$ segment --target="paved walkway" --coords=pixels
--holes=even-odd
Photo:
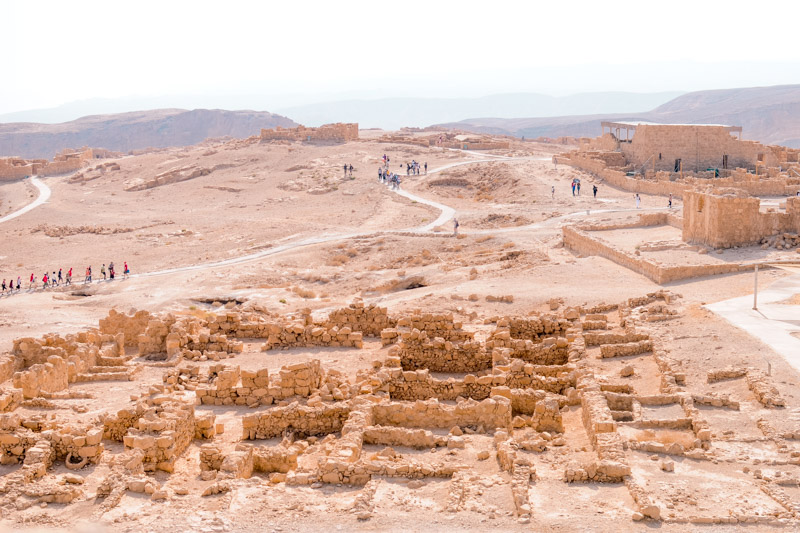
[[[36,200],[20,209],[0,218],[0,223],[6,222],[20,216],[45,203],[51,197],[51,191],[49,187],[38,179],[36,176],[31,176],[29,179],[32,184],[39,190],[39,195]]]
[[[703,306],[765,343],[778,353],[796,369],[800,372],[800,305],[790,305],[778,303],[800,293],[800,275],[794,275],[777,281],[768,287],[760,287],[758,294],[758,310],[753,310],[753,296],[750,295],[731,299]]]

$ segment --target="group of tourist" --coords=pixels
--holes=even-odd
[[[419,175],[421,167],[419,163],[414,160],[410,163],[406,163],[407,170],[407,175]],[[424,164],[424,171],[427,175],[427,161]]]
[[[114,263],[110,261],[108,269],[106,269],[106,265],[102,263],[101,272],[104,281],[109,280],[115,279],[116,273]],[[92,283],[92,270],[91,266],[87,266],[84,284]],[[124,262],[123,277],[124,279],[128,277],[129,273],[129,268],[126,261]]]
[[[66,272],[60,268],[57,272],[53,270],[51,274],[45,271],[40,279],[34,273],[30,273],[28,290],[29,292],[37,289],[37,284],[41,281],[41,289],[54,288],[60,286],[72,285],[73,270],[71,266]],[[21,292],[22,288],[22,281],[19,275],[15,281],[13,277],[7,280],[3,279],[0,285],[1,290],[0,295],[10,295],[16,292]],[[116,275],[115,265],[112,261],[107,268],[105,264],[102,265],[101,272],[103,279],[109,281],[115,279]],[[86,270],[84,284],[92,283],[92,269],[90,265]],[[124,262],[123,273],[123,277],[128,278],[130,271],[127,262]]]
[[[383,167],[379,167],[378,174],[379,182],[385,184],[389,184],[393,190],[400,189],[400,179],[398,174],[390,172],[388,169],[388,165]]]
[[[380,183],[389,184],[392,190],[396,190],[400,188],[400,178],[398,174],[389,171],[390,158],[385,153],[383,156],[383,166],[378,168],[378,178]],[[402,169],[402,164],[400,166]]]
[[[349,172],[349,176],[352,177],[352,175],[354,168],[352,164],[345,164],[343,165],[344,173],[344,177],[348,177],[348,170]]]
[[[573,196],[580,195],[581,182],[579,178],[573,178],[571,185],[572,190],[572,194]]]
[[[575,178],[572,180],[571,187],[573,196],[579,196],[580,194],[581,183],[579,178]],[[599,190],[596,184],[593,184],[592,189],[594,199],[597,197],[598,190]],[[556,188],[554,184],[551,188],[551,198],[555,200],[555,194]]]

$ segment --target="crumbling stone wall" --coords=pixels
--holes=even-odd
[[[64,337],[57,335],[47,335],[40,339],[24,338],[15,340],[10,361],[8,357],[0,359],[0,371],[6,374],[11,371],[17,371],[13,376],[13,387],[21,389],[24,398],[33,398],[41,396],[49,396],[67,389],[68,384],[78,381],[92,381],[110,379],[128,379],[138,368],[122,366],[128,358],[124,354],[124,333],[102,334],[95,330],[88,330]]]
[[[262,412],[246,415],[242,417],[243,429],[242,439],[247,440],[280,437],[286,432],[294,432],[299,439],[314,435],[325,435],[341,431],[350,411],[349,405],[345,403],[313,407],[303,406],[296,401],[287,406],[281,407],[274,407]]]
[[[38,159],[28,160],[15,157],[0,158],[0,180],[6,181],[15,180],[34,175],[47,176],[69,173],[80,169],[85,163],[93,158],[93,150],[89,148],[83,148],[78,150],[65,149],[54,156],[53,161],[48,161],[44,159]]]
[[[566,331],[571,327],[571,323],[567,320],[553,315],[542,315],[535,318],[507,318],[498,320],[497,325],[497,332],[501,332],[507,327],[511,338],[516,339],[539,341],[546,337],[562,337],[566,335]]]
[[[22,390],[23,397],[27,399],[41,396],[41,392],[54,392],[63,390],[68,387],[68,379],[67,362],[62,358],[54,355],[49,357],[47,362],[43,364],[35,364],[24,371],[15,373],[13,377],[13,386]]]
[[[47,459],[43,465],[46,469],[54,461],[65,461],[67,468],[76,469],[90,463],[95,464],[99,462],[104,449],[101,442],[103,434],[102,428],[82,425],[73,425],[61,427],[53,421],[42,418],[24,419],[18,414],[9,413],[0,415],[0,464],[29,463],[37,453],[30,451],[35,447],[40,447],[41,442],[47,443]]]
[[[760,212],[760,198],[729,194],[724,195],[695,191],[685,193],[683,211],[684,218],[683,239],[688,242],[697,243],[716,248],[726,248],[757,243],[763,238],[786,232],[797,233],[800,229],[800,198],[793,196],[786,199],[786,212]]]
[[[425,369],[436,372],[472,372],[484,370],[491,368],[491,356],[480,342],[472,341],[467,341],[461,344],[451,342],[438,337],[431,340],[424,331],[415,329],[410,332],[404,332],[397,354],[401,360],[402,368],[406,370]]]
[[[379,337],[384,329],[396,326],[396,320],[388,316],[388,312],[386,308],[377,306],[373,304],[366,306],[361,302],[354,302],[347,307],[333,311],[329,315],[325,325],[330,330],[334,325],[340,328],[347,327],[354,332],[360,332],[364,335]]]
[[[35,175],[37,167],[34,162],[19,158],[13,157],[7,157],[3,158],[0,158],[0,180],[9,181],[21,179],[26,178],[24,177]]]
[[[493,358],[496,362],[499,358],[508,359],[515,358],[538,365],[564,365],[568,360],[569,347],[567,339],[563,337],[555,338],[550,337],[539,343],[529,340],[512,339],[507,337],[508,331],[494,332],[490,339],[486,341],[486,350],[493,350]]]
[[[397,320],[397,328],[409,328],[403,331],[416,330],[426,333],[428,337],[434,338],[439,337],[447,341],[456,342],[464,342],[474,340],[474,332],[464,330],[461,322],[455,321],[453,314],[439,314],[421,313],[417,311],[410,316],[402,317]]]
[[[766,407],[785,407],[785,401],[782,397],[770,378],[763,371],[753,368],[726,368],[722,369],[709,371],[707,374],[707,382],[711,383],[727,379],[734,379],[744,377],[748,387],[753,393],[757,400]]]
[[[285,441],[277,446],[253,446],[249,444],[238,443],[233,454],[225,455],[218,444],[208,443],[201,446],[200,453],[200,465],[202,471],[216,470],[230,473],[231,477],[242,478],[249,477],[252,472],[273,473],[286,473],[297,468],[299,455],[303,453],[304,447],[298,443],[290,444]]]
[[[195,393],[202,404],[217,405],[247,405],[253,407],[260,405],[270,405],[291,397],[308,397],[314,394],[331,394],[330,399],[341,399],[332,397],[334,388],[341,393],[340,380],[337,372],[328,377],[321,367],[319,360],[312,361],[283,366],[277,374],[270,376],[267,368],[253,371],[241,371],[240,367],[220,364],[209,367],[208,384],[200,384],[195,389]]]
[[[406,446],[419,449],[427,449],[446,446],[447,442],[447,437],[435,434],[429,430],[423,429],[411,429],[402,427],[382,426],[372,426],[365,428],[362,441],[366,444],[372,444],[388,446]]]
[[[143,452],[143,463],[145,471],[163,470],[171,473],[174,469],[174,463],[196,435],[194,405],[180,396],[157,395],[146,400],[147,406],[142,414],[128,430],[122,439],[126,449],[137,449]]]
[[[316,142],[335,142],[340,143],[358,140],[359,136],[358,123],[335,123],[333,124],[326,124],[316,128],[310,128],[301,125],[295,128],[288,128],[277,127],[273,129],[261,129],[261,141],[286,140],[293,141]]]
[[[476,428],[483,427],[485,431],[497,428],[511,429],[511,401],[503,397],[497,398],[488,398],[480,402],[469,399],[461,401],[454,405],[441,404],[433,399],[425,401],[418,400],[412,403],[391,403],[374,405],[372,413],[374,425],[393,426],[401,426],[415,428],[450,428],[454,426],[471,427]]]
[[[138,337],[146,331],[149,323],[154,317],[149,312],[144,310],[134,311],[130,313],[121,313],[112,308],[106,318],[100,319],[99,324],[99,333],[117,335],[115,334],[124,333],[124,345],[127,347],[133,347],[138,346]]]

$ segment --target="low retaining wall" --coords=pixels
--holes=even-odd
[[[588,233],[576,227],[565,226],[562,231],[564,245],[568,248],[583,254],[603,257],[633,271],[643,275],[658,284],[663,284],[673,281],[691,278],[747,271],[754,269],[753,265],[747,265],[738,263],[709,265],[663,266],[616,249],[591,237]]]

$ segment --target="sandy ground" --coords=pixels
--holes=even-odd
[[[453,312],[468,328],[480,331],[486,318],[546,311],[548,299],[561,298],[566,306],[621,301],[662,288],[646,278],[600,257],[580,257],[561,247],[560,226],[572,220],[619,221],[636,211],[632,194],[600,183],[597,198],[592,197],[593,177],[549,161],[555,147],[521,142],[492,161],[455,166],[426,176],[403,177],[402,189],[454,208],[463,235],[453,236],[451,222],[442,223],[437,233],[401,232],[435,221],[439,211],[393,193],[376,180],[382,154],[390,155],[392,171],[411,159],[427,163],[430,171],[450,164],[490,158],[456,151],[364,141],[333,146],[290,144],[209,144],[119,159],[120,171],[84,173],[84,181],[61,176],[44,180],[53,192],[48,203],[4,224],[0,278],[23,278],[25,291],[0,298],[0,350],[8,351],[14,338],[56,332],[65,334],[93,326],[113,308],[183,311],[215,299],[256,301],[279,313],[308,308],[320,313],[346,305],[356,296],[399,313],[416,309]],[[327,486],[318,489],[273,485],[257,476],[222,497],[199,498],[202,483],[196,475],[200,443],[190,445],[173,476],[159,474],[162,484],[188,484],[191,495],[157,503],[132,493],[102,518],[101,531],[222,531],[473,530],[608,531],[635,527],[630,518],[636,507],[624,485],[564,484],[565,455],[555,447],[537,457],[537,480],[531,484],[532,522],[517,523],[507,475],[492,461],[474,462],[475,450],[491,447],[491,436],[473,434],[452,459],[473,461],[476,477],[462,512],[443,513],[449,487],[447,480],[429,480],[416,489],[394,479],[382,480],[376,495],[373,519],[360,523],[350,511],[359,488]],[[663,473],[647,453],[629,452],[634,478],[654,493],[669,517],[714,516],[731,512],[770,514],[780,508],[741,467],[789,456],[764,438],[755,422],[766,416],[775,427],[793,427],[800,409],[800,375],[769,347],[701,306],[752,292],[752,273],[671,282],[667,288],[681,295],[676,319],[647,327],[687,373],[687,390],[699,394],[723,390],[742,402],[740,411],[707,409],[715,436],[716,461],[676,460],[676,473]],[[265,356],[253,346],[231,361],[243,367],[271,367],[311,358],[353,374],[384,354],[378,343],[370,343],[355,357],[350,350],[290,350]],[[706,370],[741,364],[770,368],[788,407],[778,412],[762,408],[741,380],[706,384]],[[65,520],[89,532],[93,501],[2,512],[3,527],[64,526]],[[160,370],[149,368],[129,383],[75,385],[96,396],[83,402],[89,417],[127,404],[131,395],[161,381]],[[623,363],[637,367],[633,383],[638,394],[658,393],[658,369],[650,356],[606,361],[589,352],[596,373],[616,378]],[[137,192],[124,190],[175,167],[215,168],[210,174]],[[620,232],[608,237],[623,248],[680,238],[671,227]],[[577,406],[564,411],[568,448],[575,458],[591,449]],[[27,291],[29,275],[73,267],[73,287]],[[0,216],[34,199],[34,190],[17,182],[0,185]],[[328,240],[241,262],[186,270],[197,265],[227,260],[323,236]],[[137,276],[98,283],[101,264],[115,262],[119,274],[125,260]],[[232,440],[246,408],[217,409]],[[666,209],[666,198],[642,195],[643,209]],[[764,287],[788,274],[770,269],[759,274]],[[87,474],[86,493],[108,467],[102,464]],[[688,524],[678,521],[659,525],[666,531],[686,531]],[[582,178],[581,196],[572,197],[570,183],[574,177]],[[513,295],[513,303],[486,302],[486,296]],[[83,285],[83,271],[91,264],[96,282]],[[800,476],[800,467],[786,464],[779,469]],[[342,176],[345,162],[354,166],[353,178]],[[626,438],[637,439],[642,430],[630,428]],[[728,260],[707,254],[704,260]],[[73,411],[59,410],[68,420]]]
[[[15,211],[32,202],[37,195],[38,191],[30,185],[29,180],[20,180],[11,182],[3,182],[0,188],[0,217],[3,217]]]

